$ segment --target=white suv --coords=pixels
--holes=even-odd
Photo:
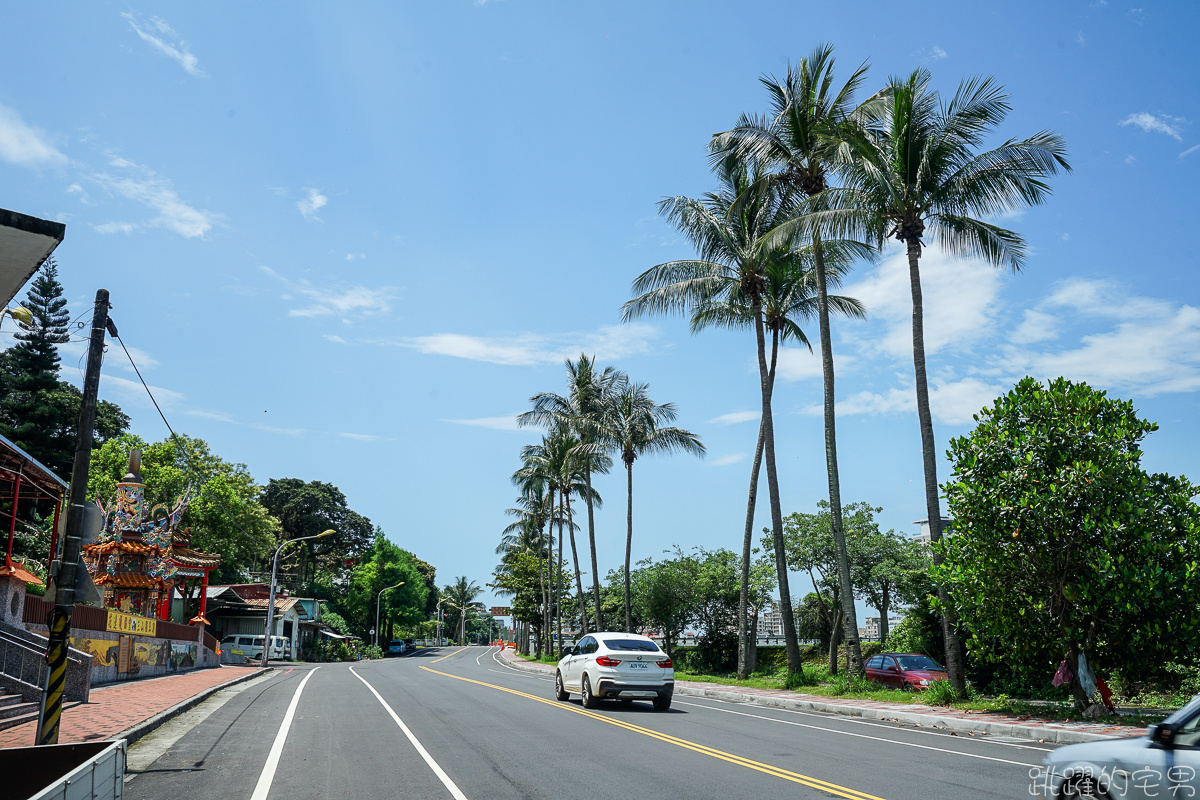
[[[600,699],[610,698],[629,703],[636,699],[651,700],[656,710],[670,709],[674,686],[674,674],[672,660],[650,638],[637,634],[614,632],[601,632],[584,636],[558,663],[555,682],[556,699],[567,700],[572,692],[580,694],[584,708],[596,708]]]

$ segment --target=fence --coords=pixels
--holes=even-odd
[[[109,626],[109,608],[75,604],[72,616],[71,628],[79,630],[106,631],[114,630]],[[152,632],[144,634],[158,638],[196,642],[198,638],[196,627],[162,620],[154,620],[155,625]],[[39,597],[26,594],[23,621],[27,624],[46,625],[52,604]]]

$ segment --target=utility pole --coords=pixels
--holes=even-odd
[[[48,618],[49,636],[46,679],[37,728],[36,745],[57,744],[62,707],[70,629],[75,597],[76,576],[80,560],[82,536],[84,530],[86,495],[101,366],[103,356],[105,330],[113,326],[108,318],[109,292],[105,289],[97,290],[79,418],[76,448],[71,476],[63,554],[55,584],[56,590],[53,607]]]

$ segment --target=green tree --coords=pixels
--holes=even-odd
[[[1050,675],[1060,658],[1074,664],[1082,653],[1093,666],[1114,665],[1128,675],[1144,674],[1159,664],[1185,659],[1200,651],[1200,509],[1192,500],[1200,490],[1185,478],[1143,471],[1140,441],[1158,426],[1138,417],[1131,403],[1061,377],[1045,385],[1028,377],[977,415],[974,431],[949,443],[955,478],[944,487],[957,533],[934,547],[942,556],[933,576],[945,588],[972,637],[970,643],[982,658],[1022,665],[1029,674]],[[1078,705],[1088,700],[1077,675],[1071,686]]]
[[[214,581],[245,581],[252,570],[268,557],[280,533],[280,523],[256,500],[261,490],[244,464],[226,462],[211,451],[206,442],[181,434],[150,444],[133,434],[123,434],[107,441],[92,453],[88,479],[88,496],[110,508],[116,496],[116,485],[127,472],[130,450],[141,450],[141,476],[146,487],[144,496],[147,509],[162,504],[170,507],[185,497],[189,498],[188,508],[181,521],[182,526],[191,530],[191,546],[202,551],[220,553],[223,563],[212,577]]]
[[[699,573],[697,562],[676,548],[675,557],[655,563],[648,559],[641,561],[632,578],[635,602],[647,624],[662,631],[664,636],[663,649],[673,658],[675,642],[688,624],[692,622],[696,615],[698,595],[697,588]]]
[[[299,559],[299,574],[302,582],[310,584],[317,580],[317,567],[322,565],[336,582],[345,572],[348,563],[362,556],[374,541],[374,529],[370,520],[348,508],[345,496],[336,486],[318,481],[305,482],[297,478],[270,479],[260,496],[260,503],[280,522],[285,540],[315,535],[329,529],[334,529],[338,535],[305,542],[289,556]]]
[[[70,316],[57,275],[57,266],[52,256],[43,263],[31,284],[24,305],[33,317],[28,323],[17,320],[16,344],[6,352],[0,396],[0,433],[58,475],[69,477],[73,460],[76,420],[65,420],[65,409],[53,400],[59,389],[58,373],[60,361],[57,346],[69,341],[68,328]]]
[[[810,198],[821,194],[827,187],[835,151],[840,143],[855,136],[861,119],[881,100],[878,94],[856,109],[852,98],[865,80],[867,65],[861,65],[839,89],[835,89],[833,46],[825,44],[818,46],[809,57],[789,69],[783,81],[768,76],[760,79],[772,99],[770,115],[763,117],[744,115],[731,131],[715,135],[710,148],[717,159],[733,154],[765,165],[770,172],[765,179],[798,189]],[[808,229],[816,290],[823,378],[825,450],[833,535],[838,554],[838,575],[843,596],[852,596],[854,591],[841,516],[840,481],[836,446],[835,379],[830,326],[831,299],[827,291],[836,277],[827,270],[826,251],[819,229]],[[850,603],[844,615],[844,633],[851,646],[851,672],[861,672],[862,664],[854,606]]]
[[[892,530],[880,532],[873,515],[883,510],[862,504],[851,504],[860,506],[859,513],[865,517],[862,521],[846,528],[848,545],[852,553],[850,561],[857,596],[865,600],[880,612],[880,641],[886,642],[890,634],[889,611],[895,603],[915,603],[926,592],[932,589],[928,581],[930,558],[924,547],[917,541],[897,534]]]
[[[1025,244],[1018,234],[985,221],[1023,205],[1041,204],[1051,191],[1042,178],[1070,168],[1065,156],[1065,143],[1059,135],[1046,130],[1024,140],[1009,140],[992,150],[978,152],[985,138],[1003,121],[1010,109],[1008,94],[989,77],[965,80],[947,105],[929,86],[929,71],[919,68],[907,78],[892,78],[886,90],[887,102],[876,110],[879,126],[864,128],[861,136],[840,151],[847,156],[838,166],[847,189],[824,193],[831,207],[830,220],[865,227],[878,245],[893,237],[906,244],[913,309],[913,343],[916,396],[923,457],[926,503],[932,543],[942,541],[941,515],[936,466],[937,451],[929,404],[923,326],[923,306],[919,265],[927,228],[951,255],[978,257],[994,265],[1019,270],[1025,259]],[[943,623],[947,666],[953,687],[960,693],[965,689],[963,658],[952,617],[944,613]],[[950,610],[945,590],[938,588],[943,609]],[[935,564],[941,559],[935,546]]]
[[[424,620],[428,590],[424,577],[412,554],[400,548],[386,538],[382,530],[377,528],[374,542],[352,569],[347,593],[338,605],[361,637],[370,642],[369,633],[379,618],[378,641],[385,644],[390,639],[393,625],[412,625]],[[384,591],[381,598],[380,591],[402,582],[404,585]]]
[[[627,471],[627,530],[625,554],[624,618],[626,631],[633,631],[633,623],[629,576],[632,547],[633,525],[633,464],[639,456],[651,453],[669,453],[681,450],[703,458],[705,449],[698,436],[681,428],[664,425],[676,418],[677,412],[673,403],[657,404],[649,396],[647,384],[624,384],[612,398],[599,422],[597,438],[618,452]]]

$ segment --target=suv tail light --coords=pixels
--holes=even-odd
[[[601,666],[610,667],[614,667],[620,664],[620,660],[613,659],[607,656],[600,656],[596,658],[596,663]]]
[[[672,660],[668,658],[669,659],[658,661],[657,665],[662,668],[672,668],[673,664]]]

